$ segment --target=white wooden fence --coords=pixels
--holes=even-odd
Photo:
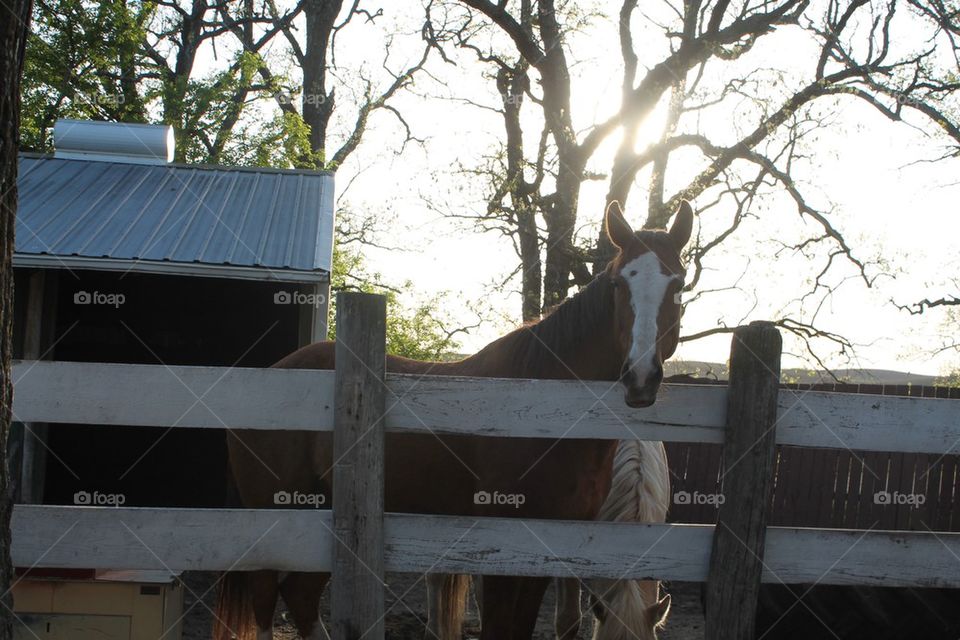
[[[331,511],[214,509],[166,509],[17,505],[12,518],[14,564],[21,567],[104,568],[195,570],[332,570],[335,552]],[[28,361],[15,364],[15,414],[17,421],[100,425],[216,428],[333,430],[335,373],[328,371],[184,367]],[[652,577],[688,582],[708,579],[714,527],[705,525],[572,522],[385,514],[383,536],[384,564],[386,571],[594,577]],[[724,442],[728,398],[725,386],[666,385],[655,407],[639,411],[623,407],[621,389],[608,383],[406,376],[389,374],[385,428],[391,431],[555,438],[562,436],[692,442]],[[960,533],[861,531],[769,527],[761,550],[763,582],[855,585],[960,587]],[[779,391],[775,429],[777,444],[875,451],[953,453],[960,444],[960,402],[948,400]]]
[[[82,568],[98,567],[167,570],[248,570],[271,568],[289,571],[331,571],[333,546],[331,511],[69,507],[18,505],[12,518],[14,565],[19,566]],[[707,579],[713,525],[597,523],[387,514],[385,520],[386,570],[396,572],[433,572],[571,577],[657,578],[701,582]],[[769,527],[766,543],[763,582],[887,586],[960,587],[960,534],[839,530]]]
[[[18,421],[133,426],[171,426],[179,428],[333,430],[334,371],[323,371],[29,361],[15,364],[16,392],[14,410]],[[682,442],[723,443],[728,388],[715,385],[665,385],[655,406],[644,410],[630,409],[623,404],[621,387],[604,382],[499,379],[387,374],[388,397],[385,423],[388,431],[548,438],[583,437],[620,440],[629,438]],[[960,452],[960,402],[944,399],[866,395],[780,389],[776,431],[776,444],[871,451],[898,451],[920,453]]]

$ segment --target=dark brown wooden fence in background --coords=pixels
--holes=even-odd
[[[867,452],[778,446],[773,501],[769,525],[834,528],[960,531],[960,478],[960,455]],[[719,444],[689,443],[666,443],[674,497],[679,492],[704,495],[720,493],[722,448]],[[960,388],[894,385],[818,384],[784,384],[782,388],[849,393],[960,399]],[[713,504],[678,504],[675,499],[667,519],[671,522],[714,524],[718,511]],[[875,495],[883,490],[894,497],[894,493],[923,495],[922,504],[878,504]],[[715,383],[710,380],[682,378],[670,382]],[[954,449],[960,454],[960,441]]]

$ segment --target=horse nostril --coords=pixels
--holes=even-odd
[[[664,377],[664,371],[662,365],[658,364],[648,377],[648,384],[660,384]]]

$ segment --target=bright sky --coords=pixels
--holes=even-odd
[[[960,365],[958,354],[929,355],[941,342],[944,314],[935,310],[917,318],[892,307],[890,299],[904,303],[957,291],[950,285],[960,266],[957,253],[960,160],[915,164],[919,160],[938,156],[944,142],[929,129],[891,123],[865,104],[850,98],[821,102],[820,113],[831,120],[830,130],[812,133],[793,174],[812,205],[825,210],[862,260],[882,259],[891,277],[879,277],[871,290],[849,278],[823,306],[816,321],[821,328],[847,336],[857,345],[855,362],[831,356],[831,365],[887,368],[935,375]],[[413,92],[394,102],[425,146],[409,146],[400,158],[384,151],[397,148],[402,135],[395,117],[383,111],[375,117],[363,145],[337,175],[342,201],[354,210],[382,214],[389,224],[380,241],[404,251],[367,250],[368,263],[394,284],[412,281],[409,303],[448,292],[443,310],[469,324],[473,318],[468,302],[483,308],[494,318],[462,340],[465,353],[474,351],[519,323],[518,279],[499,294],[491,288],[515,269],[518,260],[507,239],[494,233],[476,234],[469,223],[446,218],[427,204],[427,199],[458,215],[484,210],[485,184],[456,175],[457,166],[473,167],[503,136],[499,115],[465,103],[463,99],[495,107],[499,100],[491,79],[480,79],[486,69],[461,52],[455,66],[432,62],[432,79],[422,75]],[[683,323],[685,335],[718,325],[774,317],[784,310],[799,311],[796,299],[823,265],[785,252],[777,257],[778,240],[796,243],[816,228],[802,224],[792,200],[782,195],[765,199],[752,219],[709,261],[700,289],[723,289],[739,282],[740,290],[712,294],[689,306]],[[574,121],[582,130],[613,112],[618,104],[621,73],[614,22],[599,17],[582,33],[570,37],[568,50],[574,76]],[[811,42],[795,28],[769,36],[733,67],[709,66],[705,85],[721,86],[726,79],[755,69],[777,105],[791,88],[809,82],[816,59]],[[340,35],[336,62],[345,69],[379,70],[384,52],[370,46],[374,35],[398,22],[404,34],[396,37],[388,66],[395,71],[420,54],[418,14],[397,19],[389,14],[397,6],[388,2],[378,25],[358,25]],[[756,126],[756,110],[746,103],[730,102],[733,106],[703,111],[698,123],[691,118],[682,126],[699,129],[722,145]],[[587,183],[581,193],[579,235],[596,236],[607,184]],[[682,345],[679,358],[725,362],[730,337],[720,336]],[[676,155],[667,174],[668,193],[684,185],[703,166],[701,157]],[[652,44],[641,52],[641,63],[656,63],[664,53],[662,31],[638,24],[637,41]],[[721,206],[709,210],[698,222],[705,239],[727,226],[733,209]],[[638,229],[646,204],[642,173],[628,205],[628,218]],[[595,157],[590,167],[607,172],[617,140],[613,138]],[[829,281],[836,285],[854,272],[841,263]],[[799,344],[788,340],[787,351],[803,355]],[[805,361],[787,356],[784,366],[802,366]],[[342,110],[342,124],[352,123],[354,112]],[[645,138],[658,135],[654,116]],[[539,125],[529,121],[527,134],[538,135]],[[779,87],[768,79],[783,76],[783,87]]]

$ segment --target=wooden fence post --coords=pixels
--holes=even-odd
[[[722,502],[713,539],[706,598],[706,640],[753,640],[762,566],[768,512],[773,484],[773,466],[775,458],[775,428],[782,342],[779,330],[770,322],[753,322],[748,326],[737,329],[733,337],[730,362],[728,407],[723,458]]]
[[[339,293],[337,300],[337,326],[335,355],[334,460],[332,505],[335,540],[331,601],[333,640],[382,640],[384,636],[384,547],[383,528],[384,494],[385,328],[385,296],[357,293]]]

